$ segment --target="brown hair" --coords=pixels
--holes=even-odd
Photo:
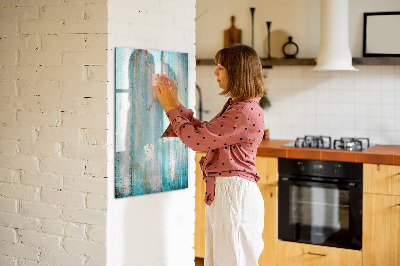
[[[228,83],[227,88],[222,91],[219,95],[227,95],[233,98],[244,98],[261,97],[266,95],[263,78],[261,62],[255,50],[248,46],[244,45],[234,45],[227,48],[223,48],[217,52],[214,59],[216,63],[222,65],[227,70],[228,76]]]

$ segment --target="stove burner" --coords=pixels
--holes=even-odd
[[[362,151],[369,148],[370,146],[369,139],[367,138],[342,138],[339,140],[334,140],[334,143],[333,148],[336,149],[354,151]]]
[[[295,143],[294,145],[295,147],[312,148],[318,148],[329,149],[331,146],[331,137],[325,136],[315,136],[307,135],[303,138],[297,138]]]

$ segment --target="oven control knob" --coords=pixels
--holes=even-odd
[[[333,169],[334,174],[338,174],[340,172],[341,166],[342,165],[338,164],[336,166],[335,164],[334,171]]]

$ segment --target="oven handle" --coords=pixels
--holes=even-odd
[[[301,185],[314,186],[316,185],[320,187],[333,187],[349,189],[353,189],[357,186],[355,182],[342,182],[328,181],[324,181],[306,180],[297,178],[281,177],[279,181],[288,182],[295,185]]]

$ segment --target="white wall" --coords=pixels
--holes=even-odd
[[[263,71],[267,77],[266,84],[272,107],[265,112],[266,127],[270,129],[271,137],[277,139],[291,139],[308,134],[322,134],[334,137],[370,137],[373,143],[390,144],[400,144],[400,66],[355,66],[360,72],[314,72],[310,66],[275,66],[271,69]],[[217,9],[213,1],[202,1],[197,4],[197,53],[199,58],[213,58],[214,53],[222,47],[222,30],[229,27],[229,17],[236,12],[243,15],[237,17],[238,23],[242,20],[242,25],[236,27],[248,30],[244,43],[250,44],[250,15],[249,6],[256,6],[256,15],[266,12],[265,18],[272,21],[272,25],[288,32],[302,33],[294,36],[300,48],[299,57],[317,57],[319,42],[319,1],[296,1],[286,0],[284,1],[222,1],[221,5],[226,9]],[[354,57],[362,55],[362,12],[385,11],[400,10],[400,2],[391,0],[373,1],[349,0],[350,17],[349,18],[350,46]],[[196,83],[202,88],[203,109],[208,110],[210,114],[203,114],[203,120],[209,120],[217,113],[226,101],[226,97],[216,96],[219,91],[213,72],[214,66],[198,66]],[[254,47],[261,57],[266,56],[260,38]],[[259,30],[255,35],[265,38],[266,32]],[[259,24],[265,24],[264,18]]]
[[[113,162],[114,150],[114,51],[114,47],[129,47],[133,48],[185,52],[189,54],[189,107],[194,106],[195,72],[195,1],[177,0],[173,1],[165,0],[158,1],[154,0],[146,1],[137,0],[131,1],[117,0],[108,2],[109,18],[108,31],[109,35],[108,42],[108,100],[109,105],[108,126],[109,130],[108,141],[109,210],[108,215],[108,265],[137,265],[150,266],[169,265],[173,266],[180,265],[185,266],[194,264],[194,197],[195,193],[194,182],[195,165],[194,160],[194,152],[189,151],[189,189],[118,199],[114,199],[114,166]]]
[[[106,98],[107,38],[107,9],[105,1],[91,0],[70,3],[66,1],[21,1],[1,0],[0,5],[0,177],[0,265],[104,265],[106,258],[106,237],[107,183],[105,167],[106,161],[106,124],[107,102]]]
[[[254,24],[254,47],[260,57],[266,57],[265,47],[264,43],[267,33],[266,21],[271,21],[271,31],[283,30],[288,34],[293,37],[293,41],[297,43],[299,47],[298,58],[313,58],[317,56],[318,52],[320,33],[320,0],[282,0],[278,1],[270,0],[248,0],[244,1],[236,0],[222,0],[218,1],[210,0],[202,0],[197,3],[196,32],[196,40],[197,58],[213,58],[216,51],[222,48],[223,44],[223,30],[230,28],[230,18],[233,14],[236,18],[235,26],[242,30],[242,41],[244,44],[251,45],[251,18],[250,7],[255,7]],[[362,52],[363,12],[400,11],[400,2],[397,0],[349,0],[349,37],[350,47],[353,57],[362,57]]]

